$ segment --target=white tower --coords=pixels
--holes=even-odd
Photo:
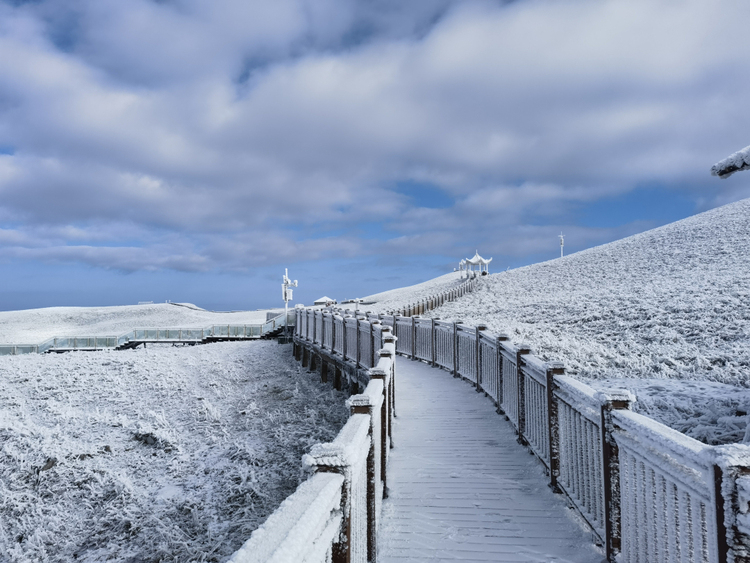
[[[562,231],[560,235],[559,234],[560,243],[561,255],[561,259],[563,256],[564,238]]]

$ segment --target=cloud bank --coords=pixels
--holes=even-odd
[[[490,2],[363,0],[281,0],[274,2],[222,0],[82,0],[29,2],[0,0],[0,259],[71,262],[118,270],[233,271],[326,258],[371,258],[373,263],[419,255],[461,256],[481,245],[485,254],[521,257],[556,252],[556,236],[563,227],[578,247],[601,243],[648,226],[644,224],[581,225],[576,210],[650,186],[684,194],[699,209],[750,196],[750,183],[741,177],[719,184],[708,175],[710,164],[747,143],[750,119],[744,109],[750,90],[747,28],[750,4],[741,1],[595,0]]]

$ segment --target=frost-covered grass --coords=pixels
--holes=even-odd
[[[344,395],[321,383],[295,363],[289,348],[268,340],[187,347],[152,346],[132,351],[13,356],[0,358],[0,561],[18,563],[86,561],[143,562],[221,561],[231,554],[299,483],[301,454],[313,443],[332,440],[347,418]]]
[[[637,408],[682,431],[710,443],[736,441],[743,438],[750,410],[750,215],[750,200],[744,200],[644,233],[558,259],[481,278],[479,290],[427,314],[447,320],[461,320],[472,325],[485,323],[492,332],[507,332],[513,341],[529,343],[536,355],[548,360],[562,360],[568,373],[598,386],[632,387],[642,398]],[[389,292],[388,299],[409,302],[417,293],[408,288]],[[709,389],[694,385],[658,385],[662,379],[712,383]]]

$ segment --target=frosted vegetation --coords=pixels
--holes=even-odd
[[[269,341],[212,344],[192,347],[151,346],[147,349],[43,355],[5,356],[0,363],[0,558],[1,562],[148,562],[222,561],[233,552],[300,482],[300,457],[313,443],[331,441],[347,418],[343,395],[300,370],[288,347]]]
[[[637,409],[710,444],[743,440],[750,410],[750,206],[750,200],[744,200],[654,230],[558,259],[485,277],[477,291],[430,313],[446,320],[462,320],[469,325],[486,324],[491,332],[507,332],[513,341],[529,343],[536,354],[545,359],[563,361],[569,374],[601,386],[629,387],[640,397]],[[421,286],[383,294],[386,298],[368,307],[383,311],[396,301],[407,302],[426,291]],[[456,274],[433,280],[448,285]],[[680,385],[662,380],[682,380]]]

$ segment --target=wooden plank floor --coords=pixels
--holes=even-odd
[[[381,563],[458,561],[473,562],[546,562],[599,563],[604,560],[603,553],[593,546],[591,534],[581,527],[561,496],[552,493],[540,462],[518,443],[510,423],[496,413],[492,402],[467,382],[452,377],[448,372],[400,357],[397,361],[396,408],[398,416],[394,425],[394,445],[389,472],[389,498],[384,502],[379,544]]]

